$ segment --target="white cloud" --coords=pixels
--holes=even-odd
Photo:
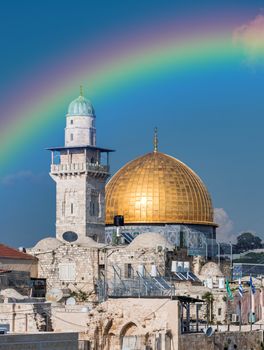
[[[251,64],[260,63],[264,56],[264,15],[257,15],[254,19],[247,23],[235,29],[233,33],[233,39],[235,44],[241,46],[245,53],[247,58],[247,62]]]
[[[0,183],[5,186],[9,186],[14,185],[17,181],[24,180],[28,180],[32,181],[39,180],[42,176],[42,174],[35,174],[31,171],[27,170],[23,170],[25,171],[20,171],[16,173],[9,174],[1,178],[0,179]]]
[[[234,243],[236,242],[236,237],[237,235],[233,233],[232,232],[234,226],[232,221],[229,216],[223,208],[215,208],[214,211],[214,219],[215,223],[219,225],[216,232],[217,241],[229,243],[230,241]]]

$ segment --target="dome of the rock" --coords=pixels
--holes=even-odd
[[[128,163],[115,174],[108,183],[106,187],[106,224],[113,225],[114,215],[120,215],[124,216],[125,225],[146,224],[181,224],[204,225],[214,226],[213,219],[213,209],[210,195],[202,181],[188,166],[175,158],[159,152],[152,152],[138,158]]]

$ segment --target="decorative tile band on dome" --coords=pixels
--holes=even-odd
[[[108,183],[106,187],[106,225],[113,225],[113,219],[115,215],[124,215],[125,225],[138,224],[192,224],[216,226],[213,221],[213,207],[210,195],[202,181],[189,167],[180,161],[168,155],[158,152],[151,152],[128,163],[116,173]]]
[[[94,109],[91,102],[87,99],[81,95],[80,96],[71,102],[68,108],[68,115],[73,116],[91,116],[95,117],[95,114]]]

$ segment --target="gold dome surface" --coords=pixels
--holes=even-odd
[[[180,161],[168,155],[158,152],[152,152],[138,158],[128,163],[117,172],[111,179],[106,186],[106,224],[113,225],[113,219],[115,215],[124,215],[124,220],[126,225],[133,224],[172,224],[177,223],[214,225],[213,220],[213,209],[210,196],[205,186],[201,180],[190,168]]]

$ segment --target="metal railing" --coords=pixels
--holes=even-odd
[[[107,281],[100,279],[97,282],[97,291],[99,302],[106,299],[107,296],[114,297],[133,297],[156,296],[167,296],[169,297],[175,295],[175,290],[174,286],[169,283],[165,278],[159,275],[155,276],[151,276],[146,270],[143,275],[137,271],[132,273],[130,277],[122,277],[120,271],[117,266],[112,266],[113,270],[113,275],[111,279]]]
[[[91,172],[99,172],[108,174],[109,170],[109,166],[96,163],[68,163],[64,164],[52,164],[51,167],[51,173],[56,174],[56,173],[60,174],[67,173]]]

